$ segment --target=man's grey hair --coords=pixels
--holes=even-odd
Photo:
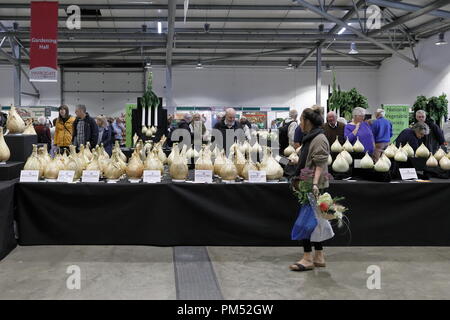
[[[353,117],[356,116],[364,116],[366,114],[366,110],[364,108],[360,107],[356,107],[356,109],[355,107],[352,113]]]
[[[193,117],[194,116],[190,113],[186,113],[184,116],[184,119],[187,121],[191,120]]]
[[[385,110],[383,109],[378,109],[377,108],[376,113],[381,115],[383,118],[385,115]]]
[[[347,120],[345,118],[341,117],[340,117],[338,119],[337,117],[337,122],[340,122],[346,125],[347,124]]]
[[[426,116],[426,112],[423,110],[418,110],[416,113],[416,117],[418,115],[422,115]]]
[[[414,124],[412,128],[415,132],[420,133],[424,133],[422,134],[428,135],[429,133],[429,126],[425,123],[418,122]]]
[[[295,109],[291,109],[289,112],[289,117],[292,119],[296,119],[298,116],[298,111]]]
[[[332,111],[330,111],[327,113],[327,117],[331,115],[337,118],[337,116],[336,112]]]
[[[38,119],[38,123],[42,125],[45,125],[46,123],[46,118],[44,116],[40,116]]]
[[[225,112],[219,112],[217,115],[218,117],[223,118],[225,116]]]
[[[225,114],[236,113],[236,110],[233,108],[227,108],[225,112]]]
[[[76,104],[76,109],[78,110],[82,110],[85,114],[86,112],[86,106],[82,104],[78,104],[77,106]]]

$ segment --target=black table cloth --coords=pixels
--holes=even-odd
[[[264,246],[281,246],[298,245],[297,241],[290,241],[290,231],[299,211],[299,203],[286,184],[200,184],[178,183],[144,184],[96,184],[18,183],[16,187],[16,217],[19,229],[19,245],[146,245],[169,246],[183,245]],[[347,197],[342,203],[349,207],[350,232],[335,227],[336,236],[325,244],[330,245],[379,246],[411,246],[415,245],[450,246],[450,216],[446,204],[450,196],[450,183],[423,183],[413,182],[389,183],[336,181],[331,184],[329,191],[332,195]]]
[[[4,258],[11,251],[15,248],[17,244],[14,233],[14,213],[13,209],[14,207],[13,203],[14,197],[14,181],[10,181],[6,182],[0,182],[0,260]]]

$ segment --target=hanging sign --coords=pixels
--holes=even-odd
[[[408,128],[409,124],[409,106],[403,105],[384,105],[383,108],[385,111],[385,118],[391,121],[392,125],[393,135],[391,139],[392,143],[404,129]]]
[[[57,82],[57,62],[58,8],[58,2],[49,2],[37,1],[31,3],[31,24],[30,47],[30,81],[41,82]]]

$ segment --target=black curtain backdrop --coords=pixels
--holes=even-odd
[[[16,218],[18,222],[21,245],[145,245],[168,246],[186,245],[235,246],[283,246],[298,245],[297,241],[290,241],[290,231],[299,211],[299,204],[289,189],[288,184],[215,184],[211,185],[180,183],[142,184],[93,184],[17,183],[16,188]],[[378,246],[450,246],[450,214],[446,204],[450,196],[450,183],[426,183],[408,182],[398,183],[352,182],[337,181],[332,183],[328,191],[334,196],[345,196],[344,204],[350,207],[348,214],[351,232],[335,227],[336,236],[325,245]]]
[[[7,182],[0,182],[0,260],[4,258],[9,252],[15,248],[17,244],[14,234],[14,228],[13,224],[14,214],[13,208],[14,192],[14,182],[9,181]]]

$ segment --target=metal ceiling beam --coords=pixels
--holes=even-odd
[[[278,41],[285,40],[299,41],[310,40],[319,40],[323,39],[330,40],[335,39],[338,41],[354,41],[359,39],[357,35],[349,34],[336,35],[330,34],[322,34],[318,33],[314,34],[285,34],[281,33],[265,34],[233,34],[205,33],[203,32],[196,33],[177,33],[177,41],[183,41],[200,40],[207,41],[212,40],[235,41],[243,40],[248,41],[267,40],[274,40]],[[98,32],[94,33],[80,32],[65,32],[59,34],[58,38],[66,40],[70,39],[83,40],[104,40],[108,39],[135,40],[144,40],[165,41],[166,37],[164,34],[144,33],[128,33],[112,32],[104,33]],[[29,38],[30,34],[28,33],[15,33],[11,32],[5,33],[0,32],[0,37],[3,35],[15,35],[21,38]],[[389,42],[389,37],[385,36],[375,38],[381,41]]]
[[[380,33],[394,28],[398,26],[430,12],[436,9],[446,5],[450,4],[450,0],[438,0],[416,11],[409,13],[398,18],[394,21],[381,27],[380,29],[369,32],[367,36],[372,36]]]
[[[340,51],[328,48],[328,50],[332,51],[338,54],[339,55],[350,58],[355,60],[360,61],[369,65],[376,66],[380,65],[378,64],[380,63],[375,63],[372,61],[368,61],[360,58],[358,53],[358,56],[354,55],[351,55],[347,53],[341,52]]]
[[[67,60],[64,62],[71,62],[69,63],[77,62],[81,62],[85,60],[93,59],[97,59],[105,57],[119,55],[129,53],[137,52],[140,48],[132,48],[134,49],[130,49],[113,52],[109,52],[93,53],[76,58]]]
[[[434,19],[414,27],[409,30],[412,33],[417,33],[422,31],[426,29],[439,23],[441,23],[445,21],[445,19],[439,18],[438,19]]]
[[[309,58],[311,58],[314,53],[315,53],[317,48],[320,48],[324,46],[326,40],[322,40],[318,42],[316,46],[309,51],[295,67],[295,68],[299,68],[303,66]],[[348,23],[348,20],[352,18],[352,17],[355,13],[355,9],[359,9],[360,8],[364,5],[364,1],[363,0],[359,0],[356,4],[350,11],[346,13],[342,19],[342,21]],[[327,33],[330,35],[334,35],[340,28],[337,24]]]
[[[427,38],[428,38],[434,35],[438,34],[442,32],[446,32],[450,30],[450,24],[449,24],[437,29],[431,30],[422,34],[417,35],[420,37]]]
[[[294,42],[212,42],[177,42],[176,49],[198,49],[202,48],[223,49],[264,49],[299,48],[297,49],[305,48],[310,49],[312,44],[310,43],[301,44]],[[96,48],[100,49],[107,48],[129,48],[129,49],[137,47],[152,48],[166,48],[166,42],[147,42],[143,41],[127,42],[123,41],[119,42],[112,41],[104,42],[101,41],[91,42],[66,41],[68,42],[58,42],[58,48],[77,48],[81,49],[86,48]],[[371,43],[363,43],[358,44],[358,48],[365,50],[380,50],[380,47]],[[342,48],[348,48],[348,44],[344,43],[337,43],[332,46],[337,49]],[[28,46],[29,41],[23,41],[24,46]]]
[[[410,12],[414,12],[423,8],[423,7],[417,5],[394,1],[378,0],[366,0],[367,3],[377,5],[382,7],[386,7]],[[450,11],[440,10],[433,10],[425,14],[448,19],[450,19]]]
[[[248,34],[252,33],[275,34],[282,34],[291,33],[298,34],[317,33],[317,28],[281,28],[279,29],[269,28],[210,28],[209,34],[221,33],[219,34],[228,33],[235,33]],[[59,30],[59,36],[67,34],[102,33],[142,33],[142,28],[83,28],[76,31],[69,31]],[[175,33],[179,34],[182,33],[205,33],[204,28],[175,28]],[[16,34],[23,34],[27,36],[30,34],[31,30],[28,28],[19,28]],[[157,34],[157,30],[154,28],[148,28],[146,34]],[[327,32],[331,29],[325,29],[324,32]],[[164,27],[163,32],[167,31]]]
[[[333,16],[316,8],[304,0],[295,0],[300,4],[309,9],[313,12],[343,27],[364,39],[365,39],[379,47],[394,54],[398,56],[402,59],[412,64],[417,67],[418,65],[418,61],[412,59],[392,48],[386,45],[379,42],[371,37],[352,27],[348,25],[348,24]],[[450,1],[450,0],[445,0],[446,2]],[[442,0],[437,1],[441,2]]]
[[[290,10],[297,11],[304,11],[305,9],[301,7],[289,5],[216,5],[194,4],[189,4],[189,10],[208,10],[229,11],[227,10],[236,11],[286,11]],[[108,9],[119,10],[168,10],[168,5],[150,4],[146,4],[138,3],[134,4],[130,3],[131,4],[83,4],[79,6],[83,9],[96,10]],[[31,5],[22,3],[17,4],[11,3],[0,3],[0,9],[29,9]],[[351,9],[351,6],[334,6],[329,10],[334,11],[346,11]],[[69,4],[60,4],[58,8],[65,10],[68,8]],[[175,10],[183,10],[183,5],[177,5]]]
[[[323,23],[323,19],[317,18],[285,18],[281,17],[277,18],[265,17],[261,17],[257,18],[253,17],[208,17],[208,22],[216,22],[239,23],[245,22],[258,23]],[[101,16],[99,17],[89,17],[83,17],[83,22],[140,22],[144,23],[161,21],[163,18],[156,16],[151,17],[139,16],[131,16],[126,17],[122,16],[106,17]],[[0,21],[19,21],[30,22],[30,16],[0,16]],[[188,22],[205,22],[207,18],[201,17],[189,17]],[[176,17],[174,22],[184,22],[184,17]],[[68,17],[62,16],[57,19],[61,22],[65,22]],[[348,22],[358,23],[357,19]]]
[[[245,65],[249,66],[253,65],[264,66],[275,66],[286,67],[288,61],[270,60],[220,60],[222,61],[205,62],[201,61],[203,65],[240,65],[244,66]],[[92,64],[98,65],[107,64],[109,65],[114,64],[139,64],[142,68],[142,60],[138,59],[130,60],[125,60],[112,59],[108,60],[96,60],[90,61],[88,60],[77,65]],[[368,66],[367,64],[359,61],[353,61],[331,60],[332,61],[326,61],[334,66]],[[157,60],[152,60],[152,66],[166,66],[166,59],[159,59]],[[189,64],[190,60],[186,61],[182,60],[173,60],[173,66],[180,66]],[[312,67],[316,65],[315,61],[309,61],[304,65],[307,66]],[[63,64],[63,66],[71,65],[70,63],[68,64]],[[376,65],[379,66],[379,63]]]
[[[174,57],[222,57],[225,53],[213,52],[209,53],[201,52],[175,52],[171,55]],[[302,49],[291,49],[291,53],[284,49],[279,50],[272,50],[277,52],[265,54],[263,55],[266,56],[284,58],[291,58],[295,56],[304,53],[302,52],[297,52]],[[393,56],[389,53],[381,53],[362,53],[358,54],[358,57],[365,58],[387,58]],[[86,52],[59,52],[58,55],[59,58],[64,57],[71,57],[84,56],[92,54],[96,54],[94,52],[90,53]],[[166,57],[166,51],[156,52],[144,51],[143,54],[151,58],[156,57]],[[120,54],[115,54],[116,56],[129,57],[136,57],[142,55],[139,53],[122,53]],[[322,58],[339,57],[342,55],[335,53],[322,53]],[[238,55],[243,54],[251,54],[246,52],[244,53],[233,53]],[[254,52],[253,55],[257,55],[261,54],[261,52]]]

